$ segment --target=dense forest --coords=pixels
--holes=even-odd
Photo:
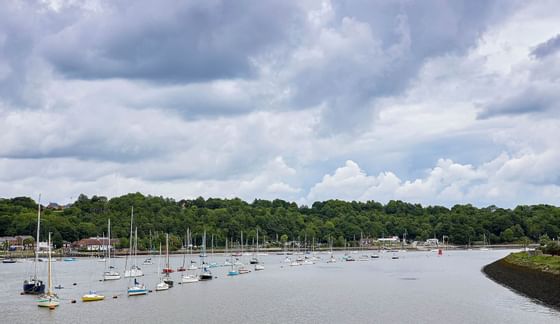
[[[163,233],[170,233],[172,248],[178,248],[189,227],[198,243],[204,230],[208,237],[214,236],[215,246],[223,246],[226,239],[238,241],[242,231],[250,243],[257,231],[269,241],[312,240],[325,243],[332,237],[335,246],[356,244],[361,235],[372,238],[407,235],[408,240],[423,240],[434,237],[448,236],[450,243],[462,245],[482,241],[484,235],[493,243],[501,243],[537,241],[549,238],[557,238],[560,234],[560,208],[548,205],[519,206],[513,209],[504,209],[493,206],[478,208],[468,205],[456,205],[449,209],[441,206],[424,206],[398,201],[390,201],[386,205],[373,201],[366,202],[331,200],[314,203],[310,206],[299,206],[295,203],[281,200],[255,200],[249,203],[239,199],[210,199],[179,200],[133,193],[110,199],[98,196],[89,197],[82,195],[72,204],[61,210],[42,209],[42,233],[52,232],[55,245],[60,246],[64,240],[71,242],[87,237],[100,236],[107,231],[107,219],[111,219],[113,237],[120,238],[120,246],[128,246],[131,209],[134,205],[134,216],[139,235],[139,246],[143,249],[149,246],[149,233],[158,240],[162,239]],[[36,227],[37,204],[32,198],[19,197],[8,199],[0,199],[0,236],[17,235],[35,235]]]

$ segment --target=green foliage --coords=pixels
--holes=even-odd
[[[212,234],[216,246],[224,246],[227,239],[239,242],[241,231],[250,243],[254,238],[258,227],[261,241],[278,238],[282,242],[307,238],[309,242],[313,239],[327,245],[331,239],[334,246],[356,245],[359,237],[385,237],[407,233],[408,240],[424,240],[430,237],[448,235],[451,244],[464,244],[483,241],[483,235],[493,243],[523,242],[527,240],[548,242],[545,238],[557,238],[560,234],[560,208],[548,205],[519,206],[512,210],[491,206],[484,208],[477,208],[470,205],[455,205],[451,209],[440,206],[424,206],[394,200],[385,205],[372,201],[363,202],[332,200],[314,203],[309,207],[278,199],[272,201],[256,199],[251,204],[237,198],[233,199],[201,198],[177,201],[167,198],[132,193],[110,199],[105,197],[80,195],[74,203],[62,211],[43,210],[42,237],[52,231],[56,246],[64,240],[72,242],[87,237],[107,234],[107,220],[111,218],[113,238],[119,238],[121,247],[128,247],[129,242],[131,206],[134,206],[134,222],[138,229],[140,249],[158,248],[159,243],[165,244],[165,233],[170,233],[170,247],[173,251],[181,246],[189,227],[196,245],[201,245],[202,234],[206,229],[209,247]],[[0,199],[0,235],[35,235],[37,204],[31,199],[24,196],[10,199]]]
[[[552,255],[560,256],[560,243],[557,241],[549,241],[542,249],[544,253]]]

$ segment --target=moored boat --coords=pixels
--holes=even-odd
[[[51,234],[49,231],[48,238],[48,285],[47,292],[43,295],[41,295],[37,301],[37,305],[40,307],[48,307],[49,309],[53,309],[59,306],[60,302],[58,297],[52,290],[52,274],[51,251]]]
[[[45,285],[42,280],[38,279],[37,273],[37,269],[39,260],[39,244],[36,244],[35,250],[34,252],[35,256],[34,263],[34,275],[30,279],[24,280],[23,287],[23,294],[43,294],[45,291]],[[40,239],[40,218],[41,212],[40,195],[39,197],[38,204],[37,227],[37,235],[36,242],[40,242],[39,237]]]
[[[100,301],[105,299],[105,296],[97,293],[96,291],[91,290],[89,293],[82,296],[82,301],[85,302]]]

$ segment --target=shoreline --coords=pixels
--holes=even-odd
[[[543,304],[556,310],[560,310],[560,276],[556,274],[508,262],[505,257],[483,267],[481,270],[488,278],[501,285],[511,289],[517,293],[538,301]]]

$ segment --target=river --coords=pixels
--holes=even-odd
[[[380,258],[367,261],[346,262],[340,261],[341,253],[337,254],[338,263],[325,263],[329,255],[321,254],[322,260],[313,265],[291,267],[284,262],[284,256],[274,255],[261,256],[266,270],[227,278],[228,267],[211,269],[217,278],[211,281],[178,285],[180,273],[173,273],[176,283],[174,288],[163,292],[153,292],[145,296],[127,297],[126,290],[129,280],[99,282],[105,263],[83,258],[73,262],[54,262],[54,284],[66,287],[57,291],[62,301],[56,311],[36,307],[35,296],[20,295],[22,282],[33,269],[33,263],[0,264],[0,311],[2,323],[233,323],[509,323],[560,323],[560,313],[512,291],[488,279],[480,270],[485,265],[507,255],[510,251],[503,250],[477,251],[446,251],[442,257],[432,252],[401,252],[397,260],[391,259],[392,253],[381,253]],[[154,265],[142,266],[145,274],[141,279],[150,289],[154,288],[158,278],[156,256]],[[103,302],[82,303],[79,297],[93,288],[107,297]],[[172,256],[171,262],[174,269],[182,263],[182,256]],[[121,272],[124,265],[124,258],[113,260]],[[40,263],[41,278],[46,280],[46,265]],[[214,261],[222,263],[224,257],[215,257]]]

